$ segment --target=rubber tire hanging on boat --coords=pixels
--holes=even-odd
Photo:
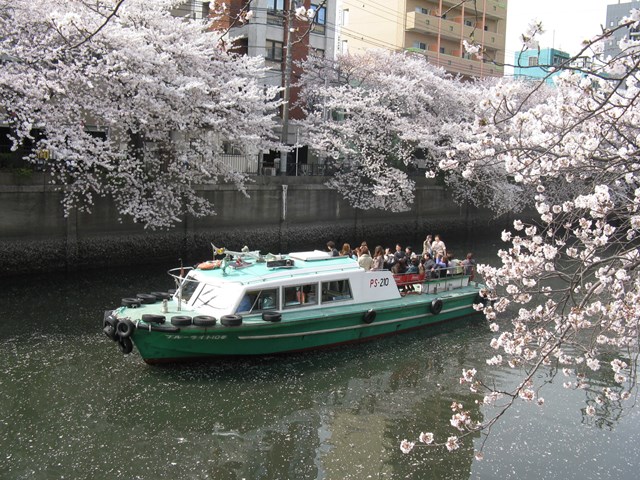
[[[145,323],[149,323],[164,324],[167,318],[163,315],[153,314],[143,314],[141,318]]]
[[[107,337],[114,341],[118,338],[116,331],[111,325],[108,324],[104,326],[103,331]]]
[[[443,307],[443,302],[441,299],[437,298],[432,301],[430,306],[430,310],[433,315],[437,315],[442,311]]]
[[[130,337],[133,332],[135,328],[134,324],[131,320],[127,319],[123,319],[118,323],[116,331],[117,331],[117,335],[121,338],[126,338]]]
[[[175,326],[188,326],[192,324],[192,319],[190,316],[182,315],[171,316],[171,324]]]
[[[222,325],[229,327],[240,326],[242,323],[242,316],[238,315],[225,315],[221,317],[220,321]]]
[[[377,314],[375,310],[371,309],[370,308],[363,316],[363,322],[367,324],[371,324],[375,319]]]
[[[204,327],[208,327],[215,326],[216,322],[217,321],[215,317],[204,315],[200,315],[198,316],[194,316],[193,319],[193,325],[198,326]]]
[[[121,303],[121,305],[127,307],[132,308],[136,308],[140,307],[141,301],[137,298],[122,298]]]
[[[143,304],[151,304],[156,303],[157,299],[155,295],[143,293],[136,294],[136,296]]]
[[[273,322],[277,322],[281,321],[281,314],[277,312],[263,312],[262,314],[262,318],[264,321]]]
[[[157,300],[162,300],[167,299],[167,300],[171,298],[171,295],[167,292],[150,292],[150,296],[151,295],[155,296]]]
[[[118,341],[119,346],[123,354],[127,354],[131,353],[133,349],[133,345],[132,340],[128,337],[121,337]]]

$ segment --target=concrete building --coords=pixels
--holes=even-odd
[[[562,65],[570,59],[571,55],[563,51],[552,48],[546,48],[539,51],[536,49],[531,49],[520,52],[516,52],[514,56],[514,78],[525,78],[535,80],[539,80],[548,76],[545,81],[552,86],[555,78],[559,73],[553,73],[553,68]]]
[[[640,1],[636,0],[624,3],[619,0],[614,4],[607,5],[606,22],[606,28],[611,29],[617,27],[622,19],[630,13],[631,9],[640,9]],[[640,33],[637,29],[633,30],[622,28],[613,33],[613,34],[606,42],[604,51],[605,57],[614,57],[622,52],[618,45],[621,40],[628,37],[637,39],[640,38]]]
[[[480,0],[476,2],[462,2],[458,0],[389,0],[382,2],[375,0],[341,0],[338,9],[338,26],[337,51],[343,54],[374,48],[381,48],[396,51],[414,51],[424,54],[429,62],[442,67],[452,73],[470,77],[502,76],[505,57],[505,38],[508,0]],[[463,46],[463,40],[474,41],[484,46],[483,59],[467,54]]]
[[[264,76],[265,85],[284,87],[283,97],[286,104],[281,113],[282,118],[280,135],[283,143],[293,146],[298,144],[298,129],[295,122],[303,117],[302,111],[296,107],[298,96],[298,90],[295,86],[302,72],[297,64],[311,54],[334,58],[335,34],[336,0],[231,0],[226,2],[227,7],[226,14],[220,16],[215,25],[217,29],[228,30],[228,36],[233,42],[233,48],[237,53],[264,57],[268,69]],[[300,171],[310,174],[319,173],[313,170],[317,165],[311,165],[307,147],[300,147],[289,153],[286,158],[278,152],[272,152],[261,155],[259,168],[262,173],[273,174],[277,172],[299,175]],[[296,17],[293,13],[295,9],[302,6],[315,12],[311,22]],[[194,15],[198,15],[210,3],[193,1],[185,4],[193,10]],[[287,47],[290,43],[291,47],[290,63],[287,62]],[[249,19],[243,22],[237,21],[239,15]],[[250,17],[245,15],[251,11]]]

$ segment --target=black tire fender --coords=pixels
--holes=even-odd
[[[156,291],[158,292],[150,292],[150,296],[151,295],[155,296],[157,300],[167,300],[171,298],[171,295],[167,292],[162,292]]]
[[[192,324],[192,319],[190,316],[182,315],[171,316],[171,324],[178,327],[183,326],[188,326]]]
[[[119,346],[122,353],[126,355],[132,352],[133,348],[133,344],[131,338],[127,337],[121,337],[118,341]]]
[[[281,321],[282,316],[281,313],[275,312],[263,312],[262,314],[262,318],[264,321],[273,322],[277,322]]]
[[[210,327],[215,326],[216,322],[217,322],[216,318],[212,316],[203,315],[193,316],[193,325],[197,326],[206,327]]]
[[[122,298],[121,303],[121,305],[130,308],[136,308],[140,307],[141,301],[137,298]]]
[[[234,314],[232,315],[226,315],[222,316],[220,320],[221,324],[225,326],[230,327],[240,326],[242,323],[242,316],[240,315]]]
[[[114,341],[118,338],[116,330],[113,326],[112,326],[108,324],[104,326],[103,331],[107,337]]]
[[[148,323],[163,324],[166,322],[166,318],[164,315],[152,314],[143,314],[141,318],[145,323]]]
[[[141,293],[136,294],[136,296],[140,301],[141,303],[146,304],[152,304],[156,302],[157,300],[156,296],[151,294]]]
[[[430,306],[430,310],[433,315],[437,315],[442,311],[443,307],[443,301],[439,298],[437,298],[432,301]]]
[[[130,337],[133,332],[135,328],[134,324],[131,320],[127,319],[123,319],[118,323],[116,331],[118,336],[121,338],[126,338]]]
[[[375,310],[371,309],[364,313],[363,318],[363,322],[367,324],[370,324],[375,320],[377,313]]]

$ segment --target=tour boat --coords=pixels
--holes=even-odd
[[[239,252],[213,248],[217,259],[186,268],[178,267],[167,272],[176,280],[175,291],[153,292],[123,299],[119,308],[104,313],[103,332],[118,344],[123,353],[128,354],[136,347],[144,361],[151,364],[225,356],[267,355],[308,350],[372,339],[455,319],[476,313],[474,304],[487,303],[486,290],[468,275],[442,272],[441,278],[427,279],[417,274],[395,276],[389,271],[366,271],[351,257],[332,257],[328,252],[316,251],[263,256],[246,248]]]

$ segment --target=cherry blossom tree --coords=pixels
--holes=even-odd
[[[414,183],[407,174],[408,169],[416,165],[416,153],[423,152],[429,164],[433,164],[445,155],[447,149],[462,136],[459,123],[473,119],[472,107],[477,88],[472,82],[465,83],[448,75],[443,70],[428,64],[421,55],[400,54],[383,51],[369,51],[363,54],[340,56],[337,61],[311,56],[304,65],[301,81],[301,98],[308,117],[305,122],[306,142],[317,154],[328,158],[340,167],[337,174],[330,179],[329,186],[340,192],[355,207],[364,209],[377,208],[397,211],[409,209],[414,197]]]
[[[208,20],[198,21],[170,15],[184,2],[172,0],[145,1],[141,0],[0,0],[0,113],[3,122],[12,129],[14,148],[39,132],[36,149],[52,152],[49,166],[56,182],[63,186],[65,212],[73,209],[90,210],[94,196],[110,196],[121,214],[152,228],[173,226],[185,214],[200,216],[213,213],[213,206],[194,189],[195,184],[230,182],[243,191],[246,177],[218,159],[224,140],[251,154],[277,145],[273,133],[277,111],[277,89],[265,87],[260,80],[263,70],[263,59],[234,55],[224,50],[221,34],[211,31]],[[88,125],[97,126],[98,134],[87,130]]]
[[[490,367],[518,369],[522,380],[512,389],[497,387],[486,375],[483,379],[472,365],[464,369],[459,381],[477,395],[478,404],[495,407],[494,414],[475,421],[466,406],[454,402],[450,422],[455,432],[449,439],[434,439],[432,434],[424,432],[416,442],[402,441],[401,450],[408,453],[416,444],[444,446],[453,451],[465,437],[482,431],[485,440],[495,424],[516,401],[544,403],[544,388],[549,379],[540,372],[555,372],[564,377],[564,388],[590,391],[581,407],[585,416],[600,416],[608,407],[632,406],[637,396],[638,337],[640,333],[640,253],[638,239],[640,221],[640,43],[624,39],[618,56],[598,60],[588,69],[569,61],[562,65],[553,90],[547,91],[544,101],[528,104],[521,94],[522,86],[506,80],[488,89],[479,102],[475,121],[463,127],[472,131],[469,140],[456,144],[440,167],[460,171],[466,180],[485,179],[487,168],[503,167],[514,183],[533,193],[537,214],[535,220],[517,220],[501,234],[505,247],[498,251],[500,266],[479,265],[487,289],[476,309],[484,313],[495,336],[490,343],[497,353],[486,361]],[[576,58],[587,52],[602,53],[604,43],[612,36],[614,29],[604,31],[586,43]],[[635,10],[616,28],[639,28],[640,11]],[[529,87],[532,96],[541,86],[535,83]],[[476,458],[483,457],[481,447]],[[603,373],[609,381],[602,382]]]

